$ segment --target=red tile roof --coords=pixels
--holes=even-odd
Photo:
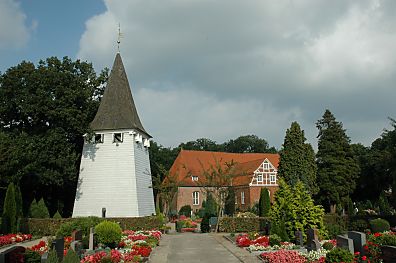
[[[216,167],[216,162],[225,168],[226,164],[232,161],[236,163],[234,167],[235,174],[241,174],[241,175],[233,179],[233,185],[247,185],[250,183],[253,173],[266,158],[276,167],[278,167],[279,161],[279,154],[259,153],[233,153],[219,152],[201,151],[181,150],[170,170],[170,175],[177,175],[179,183],[179,186],[197,186],[197,183],[192,180],[191,176],[198,176],[199,185],[202,185],[204,179],[202,175],[203,171],[208,171],[212,167]]]

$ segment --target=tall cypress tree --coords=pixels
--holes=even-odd
[[[318,183],[320,190],[318,195],[318,199],[323,205],[325,207],[329,208],[332,213],[336,212],[336,207],[346,202],[356,186],[356,180],[360,170],[358,162],[354,156],[352,149],[350,145],[350,140],[343,128],[342,123],[338,122],[330,111],[326,110],[322,118],[316,124],[319,131],[318,138],[318,151],[317,155],[318,179]]]
[[[13,183],[10,183],[8,186],[4,202],[4,205],[2,219],[2,232],[5,234],[12,233],[16,233],[17,221],[16,223],[17,214],[15,198],[15,188]]]
[[[229,216],[233,216],[235,212],[235,192],[233,187],[229,187],[228,192],[228,193],[227,197],[225,201],[224,214],[228,215]]]
[[[302,131],[298,122],[292,122],[291,127],[287,129],[282,149],[280,152],[280,160],[278,174],[290,185],[295,185],[298,181],[302,181],[305,185],[307,189],[311,194],[315,194],[319,191],[316,182],[317,167],[315,161],[315,154],[311,145],[305,142],[306,140],[303,129]]]

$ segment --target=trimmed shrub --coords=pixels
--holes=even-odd
[[[49,212],[47,206],[46,206],[43,198],[41,198],[37,203],[35,199],[31,202],[29,213],[31,218],[50,218]]]
[[[234,217],[222,217],[221,219],[220,217],[219,227],[219,231],[222,232],[234,233],[239,232],[258,232],[260,229],[260,224],[261,224],[264,224],[270,220],[267,218],[262,218],[256,217],[252,218]],[[260,223],[261,221],[265,221],[261,223]]]
[[[99,242],[105,245],[110,247],[114,247],[120,242],[122,233],[122,229],[121,228],[117,223],[109,221],[102,221],[102,222],[98,224],[95,228],[95,232]]]
[[[334,248],[334,244],[330,242],[326,242],[321,246],[326,250],[330,250]]]
[[[354,262],[354,257],[348,250],[341,248],[334,248],[326,254],[326,258],[325,262],[328,263],[332,263],[343,262],[347,263],[352,262]]]
[[[179,216],[183,215],[187,217],[190,217],[191,215],[191,207],[190,205],[186,205],[182,207],[181,207],[179,211]]]
[[[203,217],[203,218],[201,222],[201,231],[202,233],[206,233],[210,232],[210,229],[209,220],[211,216],[212,215],[206,214]]]
[[[217,216],[217,206],[216,202],[213,197],[211,193],[208,193],[207,196],[205,204],[205,213],[206,213],[210,215]]]
[[[55,219],[62,219],[62,217],[59,212],[60,211],[56,211],[56,212],[53,216],[52,218]]]
[[[369,225],[366,220],[362,219],[358,219],[355,221],[350,222],[349,226],[349,230],[356,231],[365,232],[366,229],[369,229]]]
[[[71,249],[69,249],[62,262],[63,263],[80,263],[80,260],[76,253]]]
[[[2,226],[1,226],[3,234],[12,233],[16,233],[17,231],[17,211],[15,195],[15,188],[13,183],[9,183],[4,201],[3,209],[2,222]]]
[[[270,199],[269,190],[266,188],[261,188],[259,203],[259,216],[261,217],[265,217],[269,216],[270,206]]]
[[[81,230],[83,234],[83,236],[87,236],[91,227],[95,227],[97,225],[101,222],[102,222],[102,219],[97,217],[80,217],[82,218],[77,218],[64,223],[61,225],[56,233],[56,237],[61,237],[70,236],[73,230]]]
[[[378,218],[370,221],[370,225],[372,232],[382,232],[389,231],[390,229],[390,225],[388,221],[384,219]]]

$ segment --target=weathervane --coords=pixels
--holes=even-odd
[[[120,28],[120,24],[119,22],[118,29],[118,38],[117,42],[118,50],[118,54],[120,51],[120,47],[121,39],[123,36],[123,32],[122,34]]]

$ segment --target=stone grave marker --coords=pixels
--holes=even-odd
[[[270,235],[271,227],[271,222],[269,222],[267,221],[265,225],[265,233],[266,235]]]
[[[72,233],[72,241],[77,241],[82,240],[82,231],[78,230],[74,230]]]
[[[381,246],[382,256],[383,262],[386,263],[392,263],[396,262],[396,247],[394,246]]]
[[[314,248],[315,247],[311,247],[314,246],[313,242],[314,240],[318,240],[318,230],[316,229],[308,229],[307,234],[307,242],[308,250],[313,250]]]
[[[20,246],[14,246],[0,253],[0,263],[19,262],[20,262],[19,258],[23,257],[23,253],[24,253],[26,249],[24,247]]]
[[[319,240],[316,239],[312,241],[310,246],[310,250],[317,251],[321,248],[321,244],[320,244]]]
[[[46,262],[48,258],[49,253],[47,252],[45,252],[41,257],[41,263],[46,263]]]
[[[354,253],[354,245],[353,240],[349,238],[342,235],[338,235],[336,239],[337,243],[337,247],[343,248],[349,250],[353,255]]]
[[[89,250],[94,250],[94,242],[95,228],[93,227],[90,228],[89,239]]]
[[[295,239],[296,245],[303,247],[302,246],[304,245],[303,240],[303,235],[302,231],[295,231]]]
[[[70,245],[70,247],[77,255],[79,257],[84,253],[83,244],[82,242],[78,240],[79,241],[72,241]]]
[[[364,248],[363,248],[366,243],[366,234],[361,232],[353,231],[348,231],[348,238],[352,239],[353,241],[354,248],[354,252],[360,252],[363,256],[364,254]]]
[[[64,237],[56,239],[53,242],[52,240],[51,249],[55,249],[57,256],[60,262],[61,261],[63,260],[64,248]]]

